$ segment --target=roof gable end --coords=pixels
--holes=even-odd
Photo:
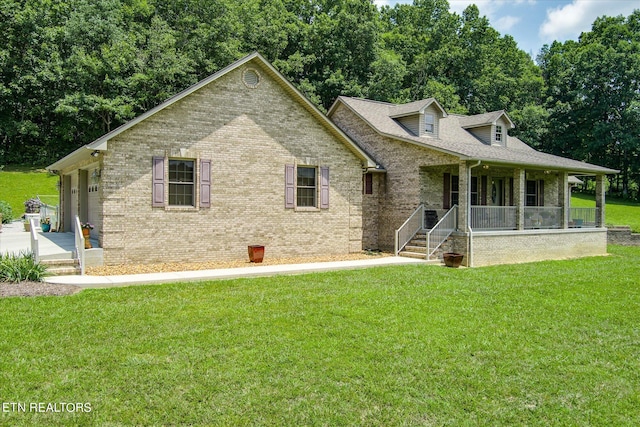
[[[515,125],[504,110],[500,110],[486,113],[469,116],[464,116],[459,118],[459,122],[461,127],[465,129],[494,125],[496,125],[497,121],[503,116],[511,129],[515,128]]]
[[[392,118],[396,118],[405,117],[411,115],[419,114],[423,114],[426,109],[431,106],[435,106],[441,113],[442,117],[446,117],[447,114],[443,107],[433,98],[424,99],[416,101],[391,107],[389,116]]]

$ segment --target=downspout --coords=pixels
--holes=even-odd
[[[474,165],[469,166],[467,172],[468,176],[467,177],[467,220],[468,224],[467,225],[469,232],[468,257],[467,255],[468,263],[467,267],[473,267],[473,231],[471,225],[471,170],[476,167],[480,166],[482,161],[478,159],[478,162]]]

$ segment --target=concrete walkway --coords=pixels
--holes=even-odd
[[[74,285],[84,288],[95,288],[114,287],[147,284],[155,284],[176,282],[195,281],[283,275],[288,275],[330,271],[360,269],[381,266],[416,264],[427,264],[427,261],[401,257],[385,257],[350,261],[342,261],[296,264],[274,265],[269,266],[256,264],[246,267],[207,270],[125,275],[103,276],[54,276],[46,278],[46,282],[56,284],[67,284]]]

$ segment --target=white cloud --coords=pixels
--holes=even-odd
[[[503,34],[508,31],[521,21],[521,17],[509,16],[504,16],[495,21],[494,27]]]
[[[563,41],[569,39],[577,39],[581,32],[589,31],[596,18],[603,15],[612,16],[616,16],[621,14],[626,16],[630,15],[637,6],[637,3],[624,0],[620,1],[607,1],[573,0],[572,3],[561,7],[547,9],[546,18],[539,30],[539,35],[544,42],[550,42],[554,40]]]

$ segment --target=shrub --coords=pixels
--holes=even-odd
[[[21,252],[18,254],[0,254],[0,282],[42,281],[47,275],[46,266],[35,261],[35,256],[30,252]]]
[[[8,202],[0,200],[0,214],[2,217],[2,223],[10,223],[13,219],[13,211],[11,206]]]

